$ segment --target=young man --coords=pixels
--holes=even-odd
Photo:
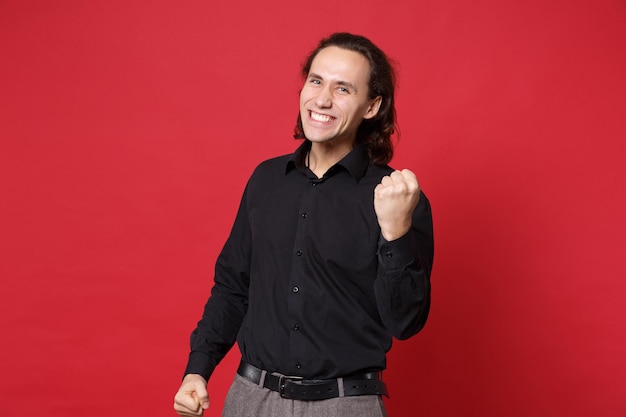
[[[183,382],[175,398],[174,409],[182,416],[200,416],[209,405],[206,384],[214,369],[237,339],[243,359],[224,405],[223,416],[251,417],[304,416],[378,417],[386,415],[380,395],[388,395],[380,376],[393,338],[404,339],[416,334],[425,325],[430,305],[430,274],[433,257],[433,238],[430,205],[420,190],[415,174],[408,170],[395,171],[388,166],[393,151],[390,137],[395,128],[394,73],[384,53],[364,37],[339,32],[322,41],[304,64],[299,116],[294,137],[305,140],[293,154],[265,161],[256,168],[246,187],[233,228],[216,264],[214,285],[202,318],[191,337],[191,351]]]

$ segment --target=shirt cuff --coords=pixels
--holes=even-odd
[[[198,374],[205,378],[207,382],[211,376],[217,365],[217,361],[216,361],[210,356],[201,352],[196,351],[192,351],[189,356],[187,366],[184,375],[191,374]]]
[[[379,260],[384,270],[391,272],[403,270],[409,265],[415,262],[416,246],[410,230],[408,233],[401,237],[392,241],[388,241],[381,236],[379,244]]]

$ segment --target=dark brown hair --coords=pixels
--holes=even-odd
[[[348,33],[335,33],[321,40],[317,47],[307,58],[302,68],[301,73],[303,80],[307,78],[313,61],[317,54],[323,49],[330,46],[334,46],[359,53],[369,60],[370,65],[369,90],[369,98],[373,99],[380,95],[382,99],[380,108],[376,116],[362,121],[357,131],[356,142],[366,144],[372,163],[382,165],[389,163],[393,155],[393,145],[391,141],[391,136],[397,129],[394,99],[396,76],[389,59],[382,50],[365,37]],[[299,113],[294,131],[294,139],[305,139],[301,117]]]

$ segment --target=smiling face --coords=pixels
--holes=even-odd
[[[321,50],[314,58],[300,95],[300,112],[304,134],[311,142],[336,146],[345,146],[352,148],[356,139],[357,130],[362,121],[375,116],[380,105],[381,97],[370,99],[368,86],[370,67],[369,60],[359,53],[334,46],[330,46]]]

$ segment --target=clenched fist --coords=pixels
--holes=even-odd
[[[179,415],[185,417],[202,416],[204,412],[209,406],[209,398],[206,388],[207,382],[202,376],[195,374],[187,374],[184,378],[181,386],[175,396],[174,409]]]
[[[394,171],[388,176],[383,177],[380,184],[378,184],[374,190],[374,207],[381,230],[382,235],[388,242],[399,238],[408,232],[411,226],[413,212],[417,205],[420,195],[420,188],[416,177],[414,173],[407,169]]]

